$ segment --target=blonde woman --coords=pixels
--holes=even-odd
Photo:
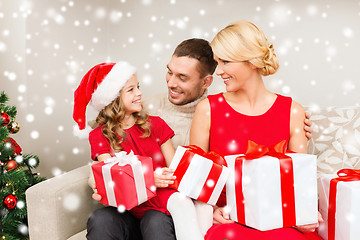
[[[287,140],[289,150],[305,153],[307,140],[304,129],[305,112],[302,106],[290,98],[272,92],[266,89],[262,77],[274,74],[279,68],[278,60],[274,52],[273,45],[269,43],[263,32],[253,23],[246,21],[239,21],[225,27],[216,35],[211,44],[214,54],[214,58],[218,64],[216,74],[222,78],[226,87],[226,92],[209,96],[197,105],[190,132],[190,144],[198,145],[206,151],[215,151],[223,155],[245,153],[247,141],[251,140],[259,144],[271,146],[282,140]],[[214,226],[208,231],[206,239],[285,239],[322,239],[314,231],[318,224],[307,225],[262,232],[233,222],[229,218],[228,214],[224,212],[222,207],[226,204],[224,195],[222,195],[214,212],[214,224],[223,224]]]

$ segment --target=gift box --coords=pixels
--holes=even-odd
[[[126,152],[116,153],[116,156],[99,163],[92,165],[92,169],[98,194],[102,197],[100,203],[111,206],[117,207],[122,206],[127,210],[128,210],[148,200],[156,195],[156,189],[154,181],[152,158],[148,157],[134,155],[131,151],[127,156]]]
[[[356,240],[360,238],[360,170],[342,169],[336,174],[325,174],[320,177],[319,200],[319,209],[324,221],[319,227],[318,232],[321,237],[326,240]]]
[[[226,166],[222,166],[216,162],[225,162],[225,160],[219,155],[213,152],[206,153],[201,149],[195,146],[189,146],[185,147],[179,146],[176,151],[172,161],[169,167],[171,169],[175,169],[174,174],[176,177],[173,184],[169,185],[169,187],[176,189],[187,196],[200,201],[213,205],[215,205],[226,182],[229,172]]]
[[[230,218],[235,221],[262,231],[285,227],[297,226],[316,223],[318,218],[317,177],[316,156],[307,154],[291,153],[286,153],[286,142],[282,142],[270,148],[249,141],[248,152],[244,155],[233,155],[225,157],[230,173],[226,188],[227,204],[226,208],[230,213]]]

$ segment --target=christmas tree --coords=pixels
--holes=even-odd
[[[39,164],[39,160],[37,156],[32,154],[22,154],[22,149],[10,135],[18,132],[20,128],[19,124],[15,120],[17,110],[15,106],[7,106],[6,103],[8,98],[5,92],[0,92],[0,112],[1,114],[0,121],[0,199],[2,202],[0,209],[0,215],[1,219],[0,224],[0,232],[1,240],[22,239],[28,239],[27,216],[27,211],[25,199],[25,190],[31,186],[45,179],[38,176],[32,173],[32,169],[36,168]]]

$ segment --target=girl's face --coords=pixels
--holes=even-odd
[[[121,100],[125,108],[126,115],[129,115],[136,112],[140,112],[142,109],[141,101],[142,93],[139,88],[139,84],[136,75],[134,74],[126,83],[122,89],[120,94],[121,98]]]
[[[236,91],[243,87],[243,86],[256,71],[256,67],[251,64],[247,62],[240,62],[228,61],[221,59],[214,55],[215,62],[216,60],[218,64],[216,71],[216,74],[221,77],[224,81],[224,83],[226,86],[226,91],[229,92]]]

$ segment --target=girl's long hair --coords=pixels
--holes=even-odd
[[[121,100],[120,96],[115,99],[115,100],[100,111],[96,119],[96,123],[102,127],[102,132],[105,137],[109,140],[110,145],[114,152],[118,152],[122,150],[122,148],[120,144],[124,141],[126,137],[126,133],[123,129],[123,121],[125,114],[125,108]],[[150,126],[148,119],[148,114],[142,109],[140,112],[132,113],[135,118],[135,124],[139,126],[144,132],[141,137],[145,138],[150,136],[151,131]]]

